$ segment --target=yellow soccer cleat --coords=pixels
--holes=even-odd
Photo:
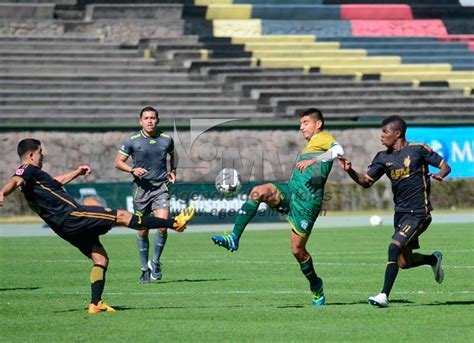
[[[116,312],[116,310],[102,301],[100,301],[97,305],[90,303],[88,309],[88,313],[93,314],[105,312]]]
[[[192,220],[193,217],[195,213],[195,208],[192,206],[190,206],[187,208],[179,214],[174,218],[175,221],[173,229],[177,231],[178,232],[183,232],[186,228],[187,223]]]

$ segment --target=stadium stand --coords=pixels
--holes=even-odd
[[[0,35],[0,118],[3,123],[32,122],[51,123],[59,118],[65,122],[109,123],[135,119],[138,108],[151,104],[157,106],[164,118],[214,117],[263,118],[285,120],[306,106],[322,107],[328,117],[339,120],[364,121],[391,114],[400,114],[415,120],[436,120],[447,116],[454,120],[473,119],[474,58],[473,7],[465,7],[455,1],[416,0],[412,1],[364,1],[362,5],[347,1],[223,0],[170,1],[82,0],[31,1],[25,3],[0,1],[0,6],[12,9],[22,5],[33,8],[28,14],[36,20],[52,20],[66,24],[65,34],[56,36],[26,35]],[[110,22],[145,23],[166,27],[170,23],[182,26],[182,33],[175,37],[144,35],[135,43],[122,44],[98,29],[95,35],[81,33],[84,25],[96,24],[98,28]],[[42,6],[49,8],[47,14],[39,10]],[[18,11],[18,19],[28,15]]]

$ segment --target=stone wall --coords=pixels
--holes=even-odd
[[[216,175],[224,167],[234,167],[240,171],[245,181],[287,180],[290,176],[298,153],[306,143],[297,130],[291,131],[274,130],[276,131],[233,130],[231,131],[212,131],[201,134],[190,147],[192,136],[189,131],[168,132],[175,138],[175,148],[179,156],[178,173],[178,182],[213,182]],[[130,174],[116,170],[113,165],[118,150],[124,140],[130,132],[54,132],[36,131],[34,132],[0,132],[0,183],[3,187],[19,165],[16,147],[19,140],[30,137],[41,140],[45,151],[44,169],[54,176],[63,174],[82,164],[89,164],[93,171],[91,176],[79,178],[72,182],[131,182]],[[357,186],[350,179],[338,166],[334,166],[326,188],[325,209],[333,210],[391,209],[393,205],[391,188],[387,178],[383,177],[375,186],[367,190]],[[379,140],[379,129],[350,129],[346,130],[330,130],[345,148],[347,157],[351,159],[356,170],[363,172],[377,151],[382,149]],[[470,208],[472,204],[472,195],[474,191],[474,179],[440,182],[432,182],[432,202],[435,208]],[[0,208],[0,215],[32,214],[20,192],[16,192],[7,198],[5,207]]]
[[[26,20],[20,21],[0,19],[0,35],[13,35],[22,36],[26,35],[49,36],[85,36],[96,37],[103,36],[106,41],[132,45],[137,44],[140,38],[145,37],[179,37],[183,35],[184,27],[184,22],[181,20],[170,21],[165,19],[162,23],[158,20],[123,20],[119,21],[115,20],[98,20],[91,22],[66,22],[51,20]]]
[[[241,171],[244,180],[258,181],[267,180],[286,180],[290,176],[297,154],[306,143],[299,132],[278,130],[272,131],[232,130],[230,131],[208,131],[201,135],[190,145],[191,138],[189,131],[168,132],[175,137],[175,148],[179,159],[178,176],[181,181],[188,182],[212,181],[220,168],[233,166]],[[100,182],[130,181],[129,175],[114,169],[113,162],[123,141],[130,132],[56,132],[36,131],[34,132],[6,132],[0,133],[2,159],[0,163],[0,180],[4,184],[19,164],[16,148],[18,141],[31,136],[42,141],[45,154],[44,169],[55,176],[83,164],[90,164],[94,171],[87,181]],[[351,158],[356,169],[364,170],[376,152],[381,149],[378,129],[331,130],[331,132],[346,149],[346,154]],[[330,180],[334,182],[348,181],[347,176],[335,167]]]

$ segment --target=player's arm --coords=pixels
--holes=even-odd
[[[55,176],[54,179],[62,185],[64,185],[70,182],[76,178],[81,175],[89,175],[91,172],[91,168],[87,165],[82,165],[80,166],[74,170],[66,174],[58,176]]]
[[[13,192],[18,188],[22,186],[26,183],[24,179],[18,176],[13,176],[7,184],[1,189],[0,194],[0,207],[4,205],[4,198]]]
[[[134,168],[126,162],[128,160],[129,156],[122,153],[123,152],[118,152],[114,164],[115,168],[138,177],[139,177],[143,175],[148,171],[146,169],[137,167],[138,168]]]
[[[358,184],[365,188],[368,188],[372,186],[375,180],[371,178],[367,175],[359,173],[352,168],[352,163],[346,158],[342,156],[339,156],[338,159],[339,159],[339,163],[342,169],[347,172],[350,177]]]
[[[441,165],[439,166],[440,170],[438,173],[429,173],[429,176],[436,180],[441,181],[451,172],[451,168],[448,163],[443,160],[441,161]]]
[[[296,164],[296,168],[302,172],[303,172],[307,169],[306,168],[316,163],[317,162],[327,162],[332,161],[339,157],[344,155],[344,150],[342,146],[338,143],[334,142],[332,146],[326,151],[322,154],[312,159],[302,161]]]
[[[174,184],[176,181],[176,168],[177,168],[175,156],[174,152],[169,154],[170,156],[169,162],[170,166],[170,171],[168,174],[168,180],[169,182]]]

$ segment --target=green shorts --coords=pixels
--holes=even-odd
[[[322,200],[322,197],[306,199],[301,195],[291,190],[288,184],[280,183],[272,183],[277,188],[281,195],[281,200],[277,209],[279,212],[287,215],[287,219],[294,233],[302,237],[306,237],[310,235],[315,222],[320,212]]]

